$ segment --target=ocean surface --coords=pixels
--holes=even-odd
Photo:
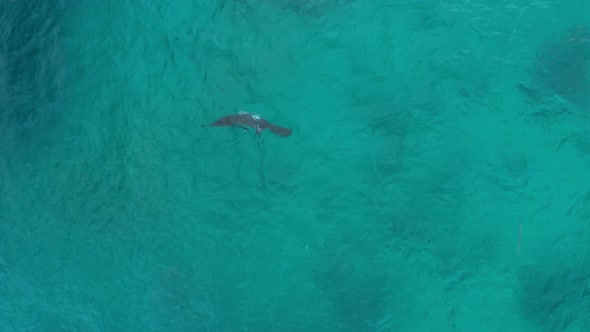
[[[0,0],[0,331],[343,331],[468,331],[590,331],[590,1],[563,1],[273,0],[128,1]],[[236,127],[200,127],[238,111],[255,112],[271,123],[294,130],[289,138]]]

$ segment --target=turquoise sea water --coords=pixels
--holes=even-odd
[[[369,1],[365,0],[21,1],[0,0],[0,331],[590,331],[590,17],[589,1]],[[294,129],[288,138],[225,127],[199,127],[240,110],[257,113],[275,124]]]

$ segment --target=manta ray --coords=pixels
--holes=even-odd
[[[283,137],[290,136],[292,132],[292,129],[281,127],[273,124],[264,119],[259,115],[241,111],[236,114],[225,116],[220,118],[214,122],[210,124],[204,124],[200,127],[217,126],[237,126],[243,128],[247,126],[254,128],[256,131],[256,135],[260,135],[261,132],[267,129],[273,133]]]

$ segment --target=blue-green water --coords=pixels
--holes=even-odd
[[[369,1],[365,0],[41,1],[0,1],[0,331],[589,331],[590,323],[590,25],[589,1]],[[295,130],[287,139],[264,131],[259,141],[252,132],[226,127],[199,127],[238,110],[258,113],[273,123]]]

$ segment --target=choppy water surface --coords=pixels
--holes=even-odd
[[[136,2],[0,0],[0,331],[584,331],[590,329],[588,296],[590,225],[590,26],[588,1],[567,2],[430,3],[421,1],[305,0]],[[240,128],[199,126],[240,110],[259,114],[271,122],[294,130],[286,139],[265,131],[260,138]]]

